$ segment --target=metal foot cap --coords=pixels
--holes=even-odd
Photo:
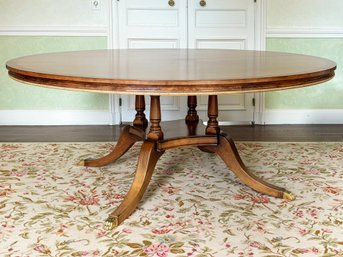
[[[286,192],[283,193],[283,199],[291,201],[295,200],[296,196],[295,198],[295,195],[291,193],[286,191]]]
[[[85,160],[80,160],[78,164],[76,165],[79,166],[85,166]]]
[[[110,217],[105,221],[104,228],[107,230],[111,230],[117,227],[118,227],[119,223],[118,220],[118,216],[114,216],[116,217]]]

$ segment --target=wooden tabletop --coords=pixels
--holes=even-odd
[[[321,83],[333,78],[336,64],[330,60],[312,56],[275,52],[236,50],[172,49],[131,49],[129,50],[102,50],[53,53],[21,57],[7,62],[6,66],[11,77],[22,82],[36,85],[73,90],[88,91],[107,93],[156,95],[186,95],[219,94],[276,90],[306,86]]]

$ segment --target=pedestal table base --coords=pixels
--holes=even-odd
[[[117,160],[138,141],[143,141],[140,152],[135,177],[127,195],[122,202],[109,216],[105,225],[107,229],[112,229],[122,223],[135,209],[145,192],[151,179],[156,164],[158,160],[166,150],[178,147],[187,146],[196,146],[203,151],[218,154],[232,172],[244,183],[258,192],[279,198],[293,200],[294,196],[285,189],[268,183],[257,177],[246,168],[240,157],[233,140],[228,136],[220,132],[219,126],[216,120],[218,112],[216,96],[209,96],[209,104],[208,113],[209,119],[207,127],[204,126],[197,116],[195,109],[194,98],[189,97],[189,111],[185,120],[160,123],[160,109],[159,96],[151,96],[150,129],[146,130],[145,116],[142,112],[142,106],[137,106],[137,96],[136,99],[136,109],[139,109],[139,114],[133,122],[134,126],[125,126],[117,143],[112,152],[102,158],[91,160],[82,160],[79,165],[94,167],[98,167],[106,165]],[[138,102],[142,104],[142,98]]]

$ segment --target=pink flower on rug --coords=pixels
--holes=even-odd
[[[168,245],[164,244],[153,244],[147,247],[144,247],[142,248],[144,252],[148,254],[149,256],[153,256],[157,255],[159,257],[166,257],[168,256],[168,252],[170,252],[170,249]]]
[[[171,195],[172,194],[174,194],[179,192],[179,189],[174,187],[170,185],[171,186],[164,186],[162,187],[162,191]]]
[[[32,163],[23,163],[22,166],[30,167],[31,166],[35,166],[35,163],[31,162]]]
[[[157,234],[166,234],[170,232],[171,230],[170,228],[164,227],[160,229],[154,229],[153,228],[152,233]]]
[[[162,173],[168,175],[173,175],[176,171],[173,169],[166,169],[168,170],[163,170]]]
[[[314,163],[315,161],[316,163],[316,160],[312,160],[306,159],[302,161],[301,160],[300,164],[305,165],[309,165]]]
[[[33,249],[38,252],[44,254],[49,255],[51,252],[48,247],[42,244],[37,244]]]
[[[0,186],[0,196],[9,196],[10,194],[15,192],[16,191],[9,188],[2,189]]]
[[[23,177],[23,176],[27,175],[28,172],[26,171],[21,171],[15,170],[11,172],[10,175],[11,176],[19,177]]]
[[[125,228],[121,231],[127,234],[131,234],[133,231],[132,230],[128,228]]]
[[[59,228],[56,232],[56,235],[63,236],[65,236],[66,229],[69,228],[65,225],[61,224]]]
[[[256,248],[260,249],[262,246],[259,242],[255,241],[251,243],[250,246]]]
[[[93,205],[98,205],[99,201],[99,199],[94,192],[92,195],[93,196],[88,197],[82,192],[80,190],[76,196],[69,196],[64,199],[64,201],[69,202],[73,202],[78,203],[82,205],[88,205],[86,206]]]
[[[314,253],[317,254],[319,253],[319,249],[318,249],[314,247],[310,250]]]
[[[64,201],[66,202],[70,201],[73,202],[77,200],[78,199],[74,196],[69,196],[65,198]]]
[[[102,230],[98,232],[96,236],[98,238],[100,238],[105,236],[109,233],[108,232],[107,230]]]
[[[338,195],[342,190],[343,189],[336,187],[328,186],[324,188],[323,187],[323,191],[331,194]]]
[[[297,209],[297,210],[292,213],[296,215],[296,216],[301,218],[304,217],[304,214],[302,210]]]
[[[330,229],[324,228],[326,229],[322,229],[323,233],[332,233],[334,232]]]
[[[319,218],[318,217],[318,210],[316,209],[310,209],[309,212],[310,216],[314,218],[315,219]]]
[[[270,201],[270,199],[268,197],[261,195],[253,198],[252,197],[252,201],[255,203],[262,204],[269,203]]]
[[[301,236],[304,236],[310,233],[311,232],[307,229],[300,229],[299,232]]]
[[[119,199],[119,200],[123,199],[126,195],[127,194],[121,194],[109,192],[102,192],[102,195],[106,197],[106,199]]]
[[[306,173],[304,174],[313,175],[320,175],[320,171],[317,169],[311,168],[310,169],[303,171]]]
[[[99,202],[99,198],[95,197],[92,197],[88,198],[82,199],[78,202],[82,205],[97,205]]]
[[[309,250],[305,248],[297,248],[292,251],[295,253],[299,253],[304,254],[309,252]]]
[[[246,195],[240,194],[236,194],[234,197],[235,201],[236,200],[246,199]]]
[[[92,252],[92,256],[100,256],[101,252],[100,254],[100,250],[96,250]]]

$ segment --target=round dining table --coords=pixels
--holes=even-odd
[[[130,216],[145,193],[158,160],[165,151],[173,148],[187,146],[197,146],[199,150],[218,155],[232,172],[245,184],[258,192],[291,201],[296,197],[285,189],[271,184],[254,175],[243,163],[234,142],[230,136],[221,132],[218,122],[218,95],[239,93],[260,92],[295,88],[318,84],[329,80],[335,76],[336,63],[327,59],[312,56],[277,52],[240,50],[186,49],[115,49],[111,50],[76,51],[42,54],[22,57],[10,60],[6,65],[10,77],[18,81],[42,87],[103,93],[135,95],[135,107],[136,113],[132,124],[124,127],[119,138],[111,152],[101,158],[81,160],[80,165],[92,167],[99,167],[114,162],[123,155],[138,141],[143,141],[141,147],[134,179],[132,185],[123,201],[109,216],[105,223],[106,229],[113,229]],[[183,96],[187,96],[188,110],[183,120],[164,122],[160,104],[160,96]],[[196,108],[198,95],[208,95],[208,118],[206,126],[199,119]],[[148,122],[145,115],[145,96],[150,96],[150,117]]]

